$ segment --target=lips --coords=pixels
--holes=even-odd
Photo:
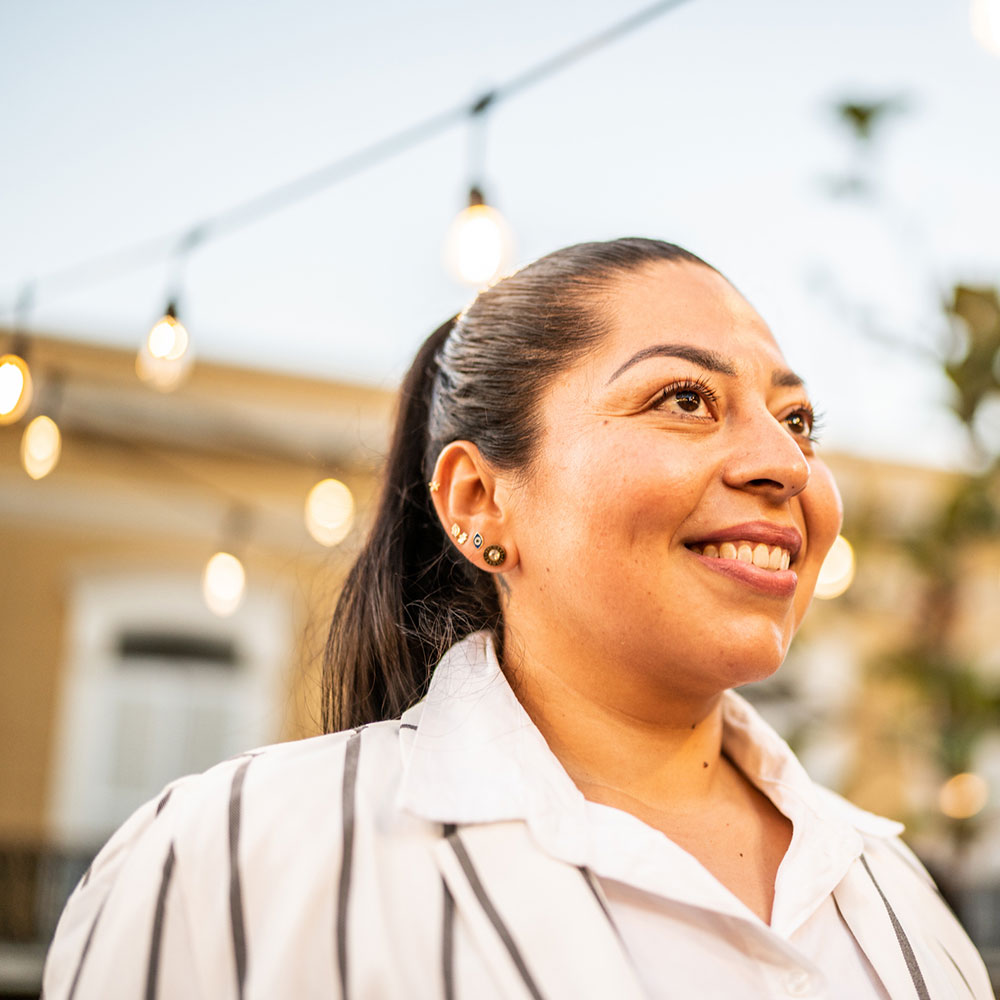
[[[758,546],[766,546],[768,551],[767,562],[763,565],[768,566],[774,549],[781,549],[788,557],[780,568],[785,569],[795,562],[802,546],[802,536],[796,528],[765,521],[754,521],[721,529],[703,537],[686,543],[688,548],[701,553],[714,548],[722,558],[739,558],[740,549],[750,548],[750,558],[742,560],[760,566],[763,556]],[[736,548],[735,554],[727,546],[725,555],[721,555],[724,542]]]
[[[725,528],[695,541],[687,542],[686,546],[706,568],[746,585],[762,593],[778,597],[790,598],[795,594],[798,580],[797,574],[789,568],[801,551],[802,541],[800,533],[794,528],[758,521]]]

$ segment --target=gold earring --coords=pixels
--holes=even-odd
[[[440,486],[440,482],[436,480],[432,480],[427,484],[429,488],[430,492],[435,493],[439,491]]]
[[[456,521],[451,527],[451,534],[458,544],[464,544],[468,538],[468,533],[462,529]]]
[[[503,546],[494,544],[487,547],[483,552],[484,561],[491,567],[498,567],[505,561],[507,554]]]

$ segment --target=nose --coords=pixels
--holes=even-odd
[[[740,421],[738,428],[734,427],[732,450],[724,467],[723,480],[728,486],[758,495],[776,504],[784,502],[801,493],[808,483],[810,467],[806,456],[790,431],[764,408],[761,413]]]

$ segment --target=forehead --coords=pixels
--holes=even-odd
[[[684,344],[710,351],[731,360],[738,372],[787,367],[782,354],[767,324],[746,300],[725,278],[706,266],[685,262],[663,262],[653,264],[615,279],[601,305],[610,314],[609,332],[600,353],[610,364],[615,357],[624,360],[641,350],[661,343]]]

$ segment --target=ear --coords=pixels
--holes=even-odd
[[[468,441],[453,441],[439,453],[433,477],[438,489],[432,491],[433,504],[448,537],[461,555],[478,568],[490,572],[507,572],[517,564],[517,553],[510,532],[509,492],[504,477],[498,477],[483,457],[476,445]],[[500,566],[489,565],[484,556],[489,547],[500,545],[507,554]]]

